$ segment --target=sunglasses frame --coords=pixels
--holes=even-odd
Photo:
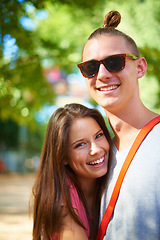
[[[133,54],[127,53],[123,53],[125,54],[119,54],[111,55],[101,60],[91,60],[83,62],[82,62],[77,65],[80,70],[82,74],[85,78],[91,78],[97,75],[99,70],[100,64],[103,64],[108,71],[113,72],[117,72],[123,70],[125,68],[125,58],[128,57],[134,60],[136,60],[139,58]],[[122,56],[124,59],[124,66],[122,67],[121,68],[121,69],[117,71],[118,70],[111,70],[106,67],[104,63],[104,61],[105,61],[109,58],[115,57],[117,56]],[[87,76],[85,76],[82,69],[82,66],[87,63],[92,62],[92,61],[96,62],[98,68],[97,72],[92,74],[93,75]]]

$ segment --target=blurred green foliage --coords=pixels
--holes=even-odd
[[[145,77],[140,80],[140,91],[142,99],[149,108],[160,113],[160,46],[159,42],[160,32],[160,7],[159,0],[112,0],[108,1],[102,0],[36,0],[1,0],[0,5],[0,117],[2,122],[12,120],[18,124],[27,124],[30,129],[38,129],[35,119],[35,115],[38,110],[43,107],[45,103],[54,104],[54,100],[56,96],[52,87],[46,80],[43,74],[43,69],[48,66],[58,65],[66,74],[72,73],[76,68],[77,63],[81,62],[81,54],[84,43],[91,32],[96,28],[102,26],[104,15],[111,10],[118,10],[122,16],[121,24],[119,25],[119,29],[130,35],[137,43],[140,48],[141,54],[147,59],[148,65],[148,71]]]

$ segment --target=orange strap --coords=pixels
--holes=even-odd
[[[113,191],[112,194],[110,201],[104,215],[99,228],[98,233],[96,237],[96,240],[102,240],[104,236],[109,222],[111,217],[117,200],[122,183],[126,173],[133,158],[142,142],[146,136],[157,123],[160,122],[160,115],[152,120],[146,125],[143,127],[137,136],[129,152],[123,165],[119,175]]]

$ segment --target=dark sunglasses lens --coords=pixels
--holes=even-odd
[[[123,69],[125,65],[125,57],[123,56],[111,56],[109,57],[105,60],[103,62],[105,66],[109,71],[114,72],[119,71]]]
[[[80,68],[82,73],[83,73],[84,76],[90,78],[88,77],[92,77],[96,75],[98,71],[99,66],[99,62],[92,60],[94,61],[85,62],[87,63],[82,64]]]

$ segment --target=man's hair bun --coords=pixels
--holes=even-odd
[[[112,28],[116,28],[119,24],[121,20],[121,16],[119,12],[117,11],[111,11],[104,17],[103,26],[105,28],[107,27]]]

